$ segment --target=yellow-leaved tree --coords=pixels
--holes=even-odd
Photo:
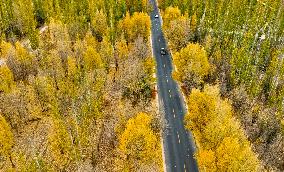
[[[134,40],[140,36],[145,40],[148,40],[148,38],[150,35],[150,26],[151,28],[150,18],[147,14],[142,12],[140,13],[135,12],[131,17],[129,13],[127,13],[125,18],[119,22],[118,27],[118,28],[120,32],[125,38],[127,42],[134,42]]]
[[[29,75],[36,75],[37,71],[37,61],[36,61],[34,56],[30,53],[18,42],[16,42],[15,47],[7,60],[7,65],[11,70],[13,72],[14,78],[16,81],[21,80],[25,81],[27,80]]]
[[[12,47],[11,43],[3,41],[1,41],[0,44],[0,58],[2,58],[7,59],[10,52],[13,47]]]
[[[163,27],[167,28],[168,27],[170,26],[171,21],[178,19],[180,16],[181,18],[181,12],[178,7],[168,7],[165,11],[165,12],[163,16]]]
[[[97,53],[97,52],[93,47],[89,46],[88,46],[86,51],[84,55],[84,65],[86,70],[89,71],[103,67],[103,62],[99,53]]]
[[[50,133],[49,131],[49,136],[48,140],[49,142],[49,150],[52,156],[52,158],[54,165],[58,168],[62,170],[66,169],[70,163],[71,163],[76,159],[74,151],[75,148],[72,147],[72,139],[69,134],[66,126],[63,120],[58,119],[54,119],[52,127]]]
[[[98,11],[98,9],[95,13],[91,13],[91,23],[92,31],[96,37],[99,42],[101,42],[103,38],[103,37],[107,35],[109,28],[108,30],[107,18],[106,13],[105,15],[103,11]]]
[[[136,165],[142,166],[146,164],[155,164],[161,167],[161,146],[158,133],[155,133],[151,127],[152,117],[149,115],[144,113],[140,113],[134,117],[128,120],[126,127],[119,139],[119,149],[122,154],[123,166],[122,168],[127,171],[136,171]]]
[[[1,114],[0,115],[0,154],[1,160],[4,156],[4,160],[11,159],[12,148],[14,144],[14,139],[13,134],[11,130],[11,128],[9,124]],[[1,166],[1,162],[0,160],[0,164]]]
[[[11,90],[15,85],[13,75],[9,68],[5,65],[1,66],[0,67],[0,93],[3,92],[7,92],[11,91]]]
[[[174,59],[174,63],[176,67],[176,71],[173,74],[174,78],[183,84],[184,86],[190,90],[190,88],[194,87],[198,87],[199,85],[203,83],[203,81],[204,77],[208,75],[210,71],[211,67],[207,57],[206,52],[203,47],[198,44],[190,43],[189,43],[186,47],[180,50],[179,52],[175,53],[173,59]]]
[[[210,91],[208,95],[207,93],[209,92],[201,92],[201,91],[197,89],[193,89],[189,97],[188,112],[188,113],[185,117],[185,119],[187,123],[187,128],[190,129],[194,130],[196,134],[201,135],[198,133],[202,133],[207,125],[212,120],[216,117],[216,109],[215,109],[217,102],[217,97],[211,95],[217,94]],[[213,91],[217,91],[215,90],[210,90]]]
[[[244,131],[240,128],[240,124],[234,119],[231,105],[228,100],[222,100],[220,95],[218,86],[208,86],[206,85],[203,92],[197,89],[193,89],[188,100],[188,113],[185,117],[186,128],[191,129],[198,145],[197,160],[201,171],[217,172],[218,171],[256,171],[259,169],[260,165],[259,161],[254,153],[251,149],[249,142],[245,136]]]
[[[171,22],[169,26],[165,28],[165,34],[167,38],[169,41],[169,45],[172,52],[174,53],[187,46],[188,42],[192,39],[192,35],[190,32],[189,25],[190,21],[188,17],[189,16],[180,16],[180,17],[172,21]]]

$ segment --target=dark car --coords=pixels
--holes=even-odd
[[[161,48],[161,55],[166,55],[167,53],[165,49],[166,48]]]

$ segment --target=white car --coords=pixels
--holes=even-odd
[[[156,16],[155,14],[155,18],[159,18],[159,17],[158,13]]]

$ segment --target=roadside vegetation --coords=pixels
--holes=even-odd
[[[176,70],[173,74],[174,78],[179,82],[188,100],[189,111],[184,120],[187,128],[192,130],[199,147],[197,154],[198,165],[202,171],[225,171],[229,168],[233,169],[238,168],[242,171],[254,171],[258,169],[280,171],[284,171],[284,122],[283,110],[284,94],[284,59],[284,5],[282,0],[265,0],[242,1],[238,0],[220,1],[211,0],[207,1],[179,1],[159,0],[159,6],[163,14],[163,28],[169,44]],[[248,157],[247,162],[241,157]],[[238,165],[243,164],[243,168]],[[228,152],[219,152],[224,150]]]
[[[0,171],[162,171],[162,160],[159,117],[156,110],[157,108],[154,91],[155,81],[153,77],[155,64],[151,53],[150,40],[150,22],[148,1],[142,1],[82,0],[78,1],[60,0],[51,1],[47,0],[5,0],[0,2],[0,167]]]

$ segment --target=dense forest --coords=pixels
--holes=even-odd
[[[148,2],[144,0],[139,1],[87,0],[5,0],[0,2],[0,34],[1,38],[0,51],[0,171],[162,171],[162,158],[160,132],[160,123],[154,88],[155,83],[154,72],[155,64],[152,56],[150,44],[150,18],[148,14],[149,8]]]
[[[265,170],[284,171],[284,65],[284,2],[280,0],[210,0],[206,1],[196,0],[159,0],[159,6],[163,14],[163,27],[172,53],[175,67],[174,78],[179,82],[184,93],[187,98],[188,110],[185,120],[185,126],[192,131],[198,147],[197,160],[201,171],[248,171]]]
[[[163,171],[162,146],[163,116],[159,113],[156,92],[155,64],[151,47],[151,23],[149,13],[153,10],[148,0],[0,0],[0,171]],[[183,126],[192,132],[197,148],[195,156],[200,171],[284,171],[284,0],[157,0],[162,16],[163,30],[168,42],[174,65],[173,78],[178,82],[186,99],[187,111]]]

